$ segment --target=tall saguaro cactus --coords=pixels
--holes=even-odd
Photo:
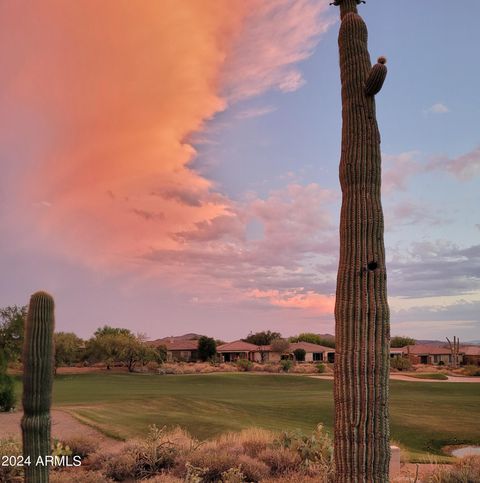
[[[44,292],[37,292],[31,296],[25,330],[23,357],[23,404],[24,414],[21,422],[23,442],[23,452],[25,459],[29,456],[30,464],[25,466],[25,482],[30,483],[48,483],[49,468],[44,464],[46,456],[51,454],[51,443],[50,439],[51,423],[50,411],[53,376],[53,362],[54,352],[53,343],[54,321],[54,302],[52,297]]]
[[[343,120],[340,177],[342,192],[342,203],[340,223],[340,258],[338,271],[335,310],[336,334],[335,381],[334,387],[335,407],[335,453],[336,481],[344,483],[365,482],[388,482],[390,453],[388,407],[389,349],[389,310],[387,301],[384,241],[384,223],[381,202],[381,163],[380,136],[377,124],[374,95],[380,91],[386,76],[386,61],[383,57],[372,67],[367,46],[368,34],[366,24],[357,11],[358,0],[337,0],[332,4],[340,6],[341,23],[339,37],[340,64],[342,88],[342,116]]]

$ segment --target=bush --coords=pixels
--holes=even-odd
[[[472,365],[468,365],[463,368],[463,370],[465,375],[472,377],[480,376],[480,367],[478,366]]]
[[[91,454],[93,454],[98,448],[98,444],[97,440],[83,436],[71,437],[73,438],[65,439],[63,442],[66,447],[67,445],[73,456],[79,456],[82,460]]]
[[[15,408],[16,398],[14,386],[14,382],[13,378],[9,375],[5,373],[0,373],[0,411],[7,412]]]
[[[444,380],[448,380],[448,376],[446,374],[442,373],[420,373],[416,374],[412,374],[408,376],[410,377],[420,379]]]
[[[470,456],[459,459],[454,465],[444,466],[438,466],[429,474],[425,476],[424,483],[474,483],[480,481],[480,456]]]
[[[326,367],[324,363],[318,363],[316,366],[317,372],[323,374],[321,373],[325,373],[326,369]]]
[[[1,461],[3,456],[13,456],[17,457],[22,455],[22,448],[21,443],[11,438],[5,439],[0,439],[0,482],[7,482],[11,483],[23,481],[22,474],[22,468],[19,466],[5,466],[1,465]]]
[[[165,427],[160,429],[153,424],[149,429],[149,433],[146,439],[132,442],[119,454],[107,460],[105,464],[105,470],[106,476],[118,481],[122,481],[126,479],[144,479],[157,474],[163,470],[173,467],[176,462],[180,449],[184,443],[185,433],[181,431],[167,433]],[[188,436],[188,441],[190,444],[191,440]],[[175,442],[175,435],[177,435],[177,439]]]
[[[238,359],[236,363],[238,370],[241,371],[247,372],[252,370],[253,366],[253,363],[250,361],[246,359]]]
[[[293,362],[289,359],[284,359],[280,361],[280,366],[283,372],[287,372],[292,368],[293,364]]]
[[[277,476],[287,474],[294,471],[298,471],[302,462],[298,452],[285,448],[282,447],[273,449],[271,448],[266,449],[258,455],[259,459],[269,466],[272,475]]]
[[[406,371],[411,370],[412,366],[412,365],[409,359],[405,357],[394,357],[390,362],[390,367],[394,369],[396,369],[400,371]]]
[[[300,348],[293,350],[293,352],[296,361],[303,362],[305,361],[306,352],[304,349]]]
[[[105,476],[102,472],[96,471],[85,471],[77,470],[73,473],[74,472],[67,470],[61,471],[51,472],[49,478],[49,483],[70,483],[73,481],[76,483],[113,483],[113,481]]]

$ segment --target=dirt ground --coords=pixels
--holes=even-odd
[[[125,443],[109,438],[93,428],[79,422],[67,412],[56,409],[51,410],[52,420],[52,437],[61,440],[68,439],[74,437],[84,437],[98,441],[98,450],[113,452],[120,450]],[[11,413],[0,413],[0,438],[12,437],[21,441],[21,431],[20,422],[23,414],[21,410]]]

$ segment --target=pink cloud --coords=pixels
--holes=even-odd
[[[273,87],[285,92],[294,91],[303,85],[304,80],[296,64],[310,56],[323,33],[337,20],[332,16],[327,16],[328,3],[309,0],[264,0],[251,3],[250,15],[247,20],[245,29],[234,45],[232,53],[227,60],[223,76],[224,89],[228,99],[234,101],[258,95]]]
[[[480,147],[477,148],[463,155],[458,156],[457,158],[451,159],[444,157],[435,159],[428,164],[426,170],[431,171],[437,170],[446,171],[462,181],[466,181],[476,176],[480,175]]]

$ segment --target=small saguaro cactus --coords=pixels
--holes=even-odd
[[[376,65],[372,67],[367,45],[368,33],[366,24],[357,11],[357,5],[364,2],[357,0],[336,0],[333,4],[340,7],[341,23],[338,42],[339,46],[342,89],[342,141],[340,167],[340,182],[342,190],[342,203],[340,221],[340,256],[337,280],[335,312],[336,328],[336,343],[334,392],[335,406],[335,463],[337,483],[388,483],[390,454],[388,406],[389,350],[389,308],[387,303],[383,213],[381,203],[381,164],[380,135],[377,123],[374,96],[380,91],[386,76],[386,58],[380,57]]]
[[[25,460],[29,459],[30,464],[24,466],[26,483],[48,483],[49,477],[49,469],[45,462],[45,457],[51,454],[51,421],[50,412],[54,365],[53,366],[54,352],[53,340],[54,326],[54,302],[52,297],[44,292],[37,292],[31,296],[25,328],[23,355],[23,404],[24,414],[21,422],[23,445],[23,453]]]
[[[453,340],[453,344],[448,337],[446,338],[449,344],[451,352],[452,366],[454,368],[458,368],[459,360],[460,343],[459,339],[455,336],[454,336]]]

